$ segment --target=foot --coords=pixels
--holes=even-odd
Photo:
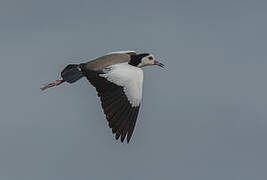
[[[46,89],[50,88],[54,86],[57,86],[64,82],[64,80],[57,80],[54,82],[43,85],[45,86],[41,88],[42,91]]]

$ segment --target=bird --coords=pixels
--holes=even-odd
[[[142,67],[156,65],[163,68],[165,66],[154,58],[156,57],[149,53],[138,53],[135,51],[115,51],[84,63],[76,64],[70,64],[65,67],[61,73],[61,79],[55,81],[44,85],[40,90],[44,90],[61,84],[65,82],[72,84],[84,77],[94,86],[101,101],[101,105],[109,126],[111,128],[116,140],[120,139],[122,144],[126,138],[128,144],[133,134],[142,98],[143,84],[143,76],[144,78]]]

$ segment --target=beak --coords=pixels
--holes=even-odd
[[[154,65],[157,65],[163,68],[164,68],[164,64],[161,63],[156,60],[154,60]]]

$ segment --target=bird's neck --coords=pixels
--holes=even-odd
[[[129,63],[130,65],[135,66],[137,67],[139,63],[140,65],[141,62],[141,58],[140,60],[139,56],[135,55],[131,55],[131,57]]]

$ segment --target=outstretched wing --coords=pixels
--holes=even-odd
[[[120,137],[122,143],[127,135],[127,142],[129,142],[133,133],[137,118],[139,110],[142,97],[143,75],[143,71],[139,68],[132,66],[127,63],[122,63],[107,67],[102,71],[94,71],[86,69],[81,69],[89,81],[96,89],[101,100],[101,104],[104,112],[109,123],[109,127],[112,128],[112,131],[115,135],[116,140]]]

